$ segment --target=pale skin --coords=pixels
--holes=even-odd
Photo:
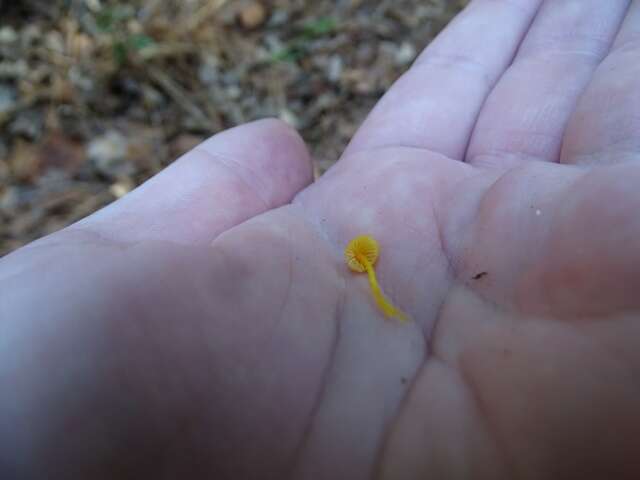
[[[640,478],[640,0],[475,0],[429,47],[372,112],[336,166],[312,185],[309,155],[297,134],[276,120],[259,121],[218,134],[125,198],[79,223],[9,255],[0,262],[0,478],[101,478],[498,479]],[[341,255],[348,240],[369,233],[381,243],[376,272],[385,294],[412,319],[408,323],[385,319],[372,299],[366,275],[350,273]]]

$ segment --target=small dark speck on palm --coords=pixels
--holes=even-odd
[[[488,275],[488,272],[484,271],[477,274],[472,277],[473,280],[479,280],[483,278]]]

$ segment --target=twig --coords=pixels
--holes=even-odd
[[[191,16],[191,20],[186,22],[178,31],[180,35],[196,29],[203,23],[208,20],[212,16],[227,3],[228,0],[210,0],[197,10],[195,14]]]
[[[188,93],[179,85],[157,67],[149,67],[148,72],[149,76],[188,114],[196,121],[198,125],[205,130],[210,130],[211,123],[207,117],[197,105],[188,97]]]
[[[168,43],[166,44],[156,44],[148,46],[139,51],[138,54],[142,60],[147,61],[159,58],[181,55],[195,52],[198,50],[195,45],[187,43]]]

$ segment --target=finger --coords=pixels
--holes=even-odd
[[[510,62],[534,15],[541,0],[521,0],[505,2],[497,2],[489,0],[474,0],[434,41],[417,60],[415,64],[391,89],[379,103],[365,122],[347,150],[348,153],[386,146],[409,146],[425,148],[441,153],[451,158],[461,159],[478,113],[489,92]]]
[[[558,161],[564,130],[577,101],[589,82],[595,69],[607,53],[620,25],[628,5],[628,0],[562,0],[547,0],[542,6],[513,63],[493,91],[481,113],[470,144],[467,159],[470,163],[483,164],[489,163],[508,164],[525,160]]]
[[[192,244],[207,244],[224,231],[256,215],[288,203],[296,193],[310,183],[312,176],[311,161],[305,146],[298,134],[278,120],[262,120],[225,131],[208,140],[122,199],[71,227],[71,229],[84,229],[119,242],[133,242],[150,239]]]
[[[615,163],[640,159],[640,41],[640,1],[635,0],[632,4],[611,52],[599,68],[571,118],[564,141],[561,158],[562,162],[577,164],[592,164]]]

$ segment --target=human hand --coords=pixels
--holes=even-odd
[[[259,121],[218,135],[121,200],[81,222],[5,257],[0,264],[0,478],[564,478],[639,478],[636,443],[640,433],[639,351],[640,221],[640,117],[640,2],[588,0],[494,2],[477,0],[440,35],[373,111],[337,165],[312,186],[309,156],[297,135],[276,121]],[[382,247],[377,269],[384,292],[412,319],[406,323],[384,319],[371,297],[366,277],[348,272],[341,255],[347,241],[361,233],[373,234]]]

